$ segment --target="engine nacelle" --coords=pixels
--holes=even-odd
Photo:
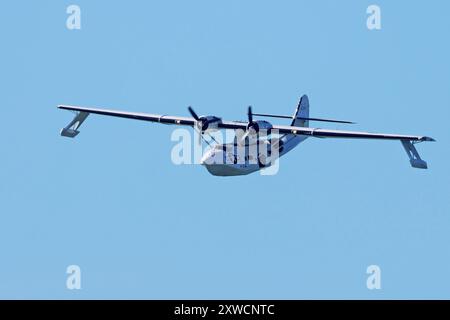
[[[197,128],[202,132],[209,130],[216,130],[220,129],[217,127],[222,123],[222,119],[215,116],[201,116],[200,119],[201,120],[197,122]]]

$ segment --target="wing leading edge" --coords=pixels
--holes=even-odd
[[[110,116],[132,119],[145,121],[156,122],[166,124],[184,125],[191,126],[195,125],[195,119],[188,117],[180,117],[163,115],[159,115],[133,112],[121,111],[106,109],[93,108],[83,107],[64,105],[59,105],[58,108],[66,110],[74,111],[82,113],[95,114]]]

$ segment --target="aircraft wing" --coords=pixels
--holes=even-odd
[[[277,130],[281,134],[289,134],[325,138],[345,138],[368,139],[400,140],[408,156],[413,167],[427,169],[427,163],[420,158],[420,156],[414,146],[415,143],[427,141],[435,141],[433,138],[425,136],[402,135],[392,134],[334,130],[306,127],[287,126],[279,125],[273,125],[271,130]],[[61,135],[72,138],[79,134],[78,129],[90,113],[95,114],[125,118],[154,122],[165,124],[174,125],[195,126],[197,121],[193,118],[189,117],[184,117],[161,115],[104,109],[82,107],[63,105],[59,105],[58,108],[77,112],[76,116],[66,127],[61,130]],[[221,121],[217,126],[222,129],[240,129],[245,131],[247,128],[247,122],[229,121]]]
[[[353,131],[349,131],[333,130],[316,128],[304,127],[299,127],[285,126],[275,125],[272,127],[280,132],[278,133],[287,134],[291,134],[304,135],[323,138],[346,138],[369,139],[399,140],[418,141],[435,141],[434,139],[426,136],[400,135],[396,134],[374,133]]]
[[[123,111],[119,111],[115,110],[94,108],[74,106],[64,105],[59,105],[58,108],[77,112],[77,114],[73,120],[66,127],[61,130],[61,136],[74,137],[79,133],[78,129],[90,113],[95,114],[118,117],[139,120],[167,124],[191,126],[194,126],[196,122],[195,118],[187,117],[182,117],[162,115]]]
[[[57,108],[79,112],[74,119],[66,128],[64,128],[62,134],[67,133],[74,133],[90,113],[95,114],[118,117],[166,124],[190,126],[195,126],[196,120],[191,117],[183,117],[152,114],[104,109],[84,107],[64,105],[59,105]],[[277,125],[273,125],[272,130],[277,130],[282,134],[289,134],[304,135],[325,138],[349,138],[372,139],[400,140],[419,141],[435,141],[432,138],[424,136],[400,135],[392,134],[374,133],[351,131],[344,131],[305,127],[301,127]],[[239,129],[246,130],[247,126],[247,122],[227,121],[222,121],[217,127],[224,129]],[[73,128],[73,132],[69,131]]]
[[[426,136],[400,135],[396,134],[374,133],[351,131],[346,131],[302,127],[280,126],[275,126],[272,128],[279,130],[280,133],[303,135],[315,137],[328,138],[345,138],[368,139],[398,140],[400,141],[409,158],[411,166],[415,168],[428,169],[427,162],[422,159],[413,144],[426,141],[435,141],[433,138]]]
[[[323,129],[317,128],[276,125],[272,125],[272,130],[278,130],[278,133],[283,134],[303,135],[324,138],[348,138],[371,139],[398,140],[421,141],[435,141],[434,139],[426,136],[400,135],[395,134],[373,133],[353,131],[347,131]],[[232,122],[223,122],[220,126],[221,128],[230,129],[239,129],[246,130],[247,123],[236,122],[230,121]]]
[[[347,131],[323,129],[318,128],[302,127],[288,126],[274,125],[271,130],[278,130],[278,133],[283,134],[289,134],[325,138],[342,138],[365,139],[399,140],[401,143],[409,158],[411,166],[415,168],[426,169],[428,168],[426,161],[422,160],[414,145],[416,143],[427,141],[435,141],[433,138],[425,136],[401,135],[395,134],[375,133],[352,131]],[[245,130],[247,125],[246,123],[232,122],[223,122],[221,126],[228,129],[240,129]]]

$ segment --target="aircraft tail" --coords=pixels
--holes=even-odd
[[[309,100],[307,95],[303,95],[300,99],[298,105],[292,118],[293,118],[291,125],[291,126],[304,127],[308,127],[309,125]],[[298,119],[298,118],[302,118],[303,119]]]
[[[300,99],[296,109],[292,117],[291,126],[302,127],[309,127],[309,101],[307,95],[303,95]],[[283,147],[279,154],[287,153],[294,148],[300,143],[309,137],[305,135],[286,134],[281,139]]]

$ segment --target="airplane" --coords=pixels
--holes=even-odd
[[[58,105],[59,109],[74,111],[76,114],[72,121],[60,131],[61,136],[73,138],[79,134],[79,128],[90,114],[94,114],[140,120],[170,125],[188,126],[198,130],[200,138],[204,140],[204,135],[221,129],[234,130],[236,135],[233,143],[217,143],[202,157],[201,162],[213,176],[236,176],[249,174],[272,165],[274,161],[268,162],[263,161],[257,149],[258,155],[254,157],[246,155],[244,159],[239,155],[236,146],[242,145],[247,147],[252,144],[270,143],[273,151],[277,151],[277,157],[281,157],[292,150],[309,137],[396,140],[400,141],[409,158],[411,166],[415,168],[428,169],[427,162],[421,158],[414,145],[421,142],[436,141],[432,138],[425,136],[404,135],[323,129],[309,126],[309,121],[349,124],[354,122],[333,119],[313,118],[309,117],[309,100],[307,95],[303,95],[300,99],[293,116],[253,113],[252,108],[248,106],[247,121],[225,121],[219,117],[210,115],[206,116],[198,116],[191,106],[187,108],[192,117],[183,117],[142,113],[66,105]],[[254,117],[264,117],[290,119],[290,125],[274,125],[265,120],[255,120]],[[272,132],[276,132],[279,136],[271,140]]]

